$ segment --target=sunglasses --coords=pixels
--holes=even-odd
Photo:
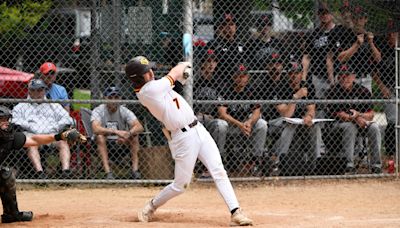
[[[55,71],[51,70],[46,73],[45,74],[43,73],[44,76],[53,76],[57,73]]]
[[[35,92],[42,92],[46,89],[42,88],[37,88],[39,89],[29,89],[30,91]]]

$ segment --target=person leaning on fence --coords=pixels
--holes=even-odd
[[[371,32],[366,30],[366,26],[368,22],[368,16],[367,11],[363,8],[359,6],[355,6],[353,9],[353,17],[352,17],[354,26],[353,28],[353,32],[356,36],[353,42],[349,44],[349,46],[344,48],[345,50],[340,52],[337,57],[338,61],[343,64],[345,64],[352,68],[355,71],[357,78],[356,82],[367,88],[372,93],[372,77],[371,75],[373,72],[375,63],[379,63],[382,58],[381,53],[376,46],[374,39],[374,34]]]
[[[65,88],[65,87],[55,83],[57,72],[57,68],[54,63],[50,62],[46,62],[41,65],[41,66],[39,70],[40,72],[40,77],[46,84],[48,88],[46,92],[46,97],[49,99],[53,99],[68,100],[68,94]],[[70,104],[68,103],[62,103],[62,105],[69,113],[70,109]]]
[[[235,138],[235,141],[239,141],[243,138],[245,138],[245,142],[251,147],[252,151],[251,156],[255,164],[254,171],[258,171],[260,167],[258,167],[263,160],[267,130],[267,122],[261,118],[261,104],[224,104],[223,101],[218,106],[218,110],[219,118],[227,122],[228,124],[224,124],[225,128],[220,127],[220,137],[225,140],[220,140],[218,147],[221,148],[225,148],[226,141],[228,135],[233,135],[240,138]],[[254,93],[257,92],[251,88],[249,84],[250,76],[244,65],[239,65],[232,74],[231,82],[231,86],[227,87],[222,95],[223,100],[254,100],[256,97]]]
[[[279,139],[275,144],[275,150],[278,155],[279,161],[279,167],[289,168],[284,166],[290,163],[289,159],[297,159],[307,162],[307,169],[311,174],[315,167],[317,157],[320,157],[319,152],[321,145],[321,128],[319,124],[312,123],[316,113],[316,104],[296,103],[283,103],[275,106],[281,117],[294,118],[301,118],[305,124],[295,124],[289,123],[283,124],[283,130]],[[281,80],[281,84],[277,87],[285,89],[276,94],[278,100],[311,100],[315,99],[315,90],[313,84],[309,85],[307,89],[301,87],[302,73],[302,65],[296,62],[289,62],[286,66],[286,70],[288,78],[284,80]],[[300,150],[298,151],[288,151],[291,147],[292,142],[296,138],[301,140],[294,141],[302,146],[297,146],[293,149]],[[295,154],[299,156],[289,156],[289,153],[295,153],[300,151],[304,151],[307,154]]]
[[[220,97],[218,90],[216,89],[215,72],[216,65],[218,64],[214,51],[215,50],[209,49],[204,51],[203,56],[201,56],[200,67],[199,74],[196,78],[193,89],[193,98],[196,100],[218,100]],[[210,133],[213,138],[217,143],[217,145],[222,145],[221,140],[225,140],[220,137],[220,127],[227,128],[227,122],[217,118],[217,108],[216,104],[194,104],[194,111],[197,118],[206,128]],[[218,148],[223,158],[225,155],[224,148]],[[204,171],[201,177],[211,177],[208,172]]]
[[[20,103],[13,108],[13,117],[12,122],[17,125],[18,125],[25,131],[28,136],[32,134],[53,134],[58,132],[63,129],[73,125],[73,121],[68,112],[58,103]],[[58,149],[62,171],[61,178],[71,178],[70,163],[70,157],[71,157],[69,145],[63,141],[60,141],[50,144]],[[28,85],[28,99],[46,99],[45,93],[47,88],[46,84],[40,79],[32,79]],[[43,179],[47,178],[42,166],[40,157],[39,148],[38,146],[28,147],[28,155],[33,165],[36,172],[35,177]]]
[[[101,157],[103,166],[106,173],[106,179],[114,179],[114,175],[110,168],[109,161],[108,151],[107,147],[113,146],[118,147],[115,143],[129,146],[131,154],[132,169],[131,174],[131,179],[141,179],[141,174],[138,168],[138,163],[139,139],[138,134],[143,132],[143,127],[133,112],[124,106],[114,102],[103,104],[97,107],[92,111],[91,120],[92,128],[96,138],[97,149]],[[106,89],[103,94],[106,100],[110,100],[121,99],[120,91],[118,87],[112,86]]]
[[[366,135],[370,146],[370,150],[372,154],[370,163],[372,173],[381,173],[381,135],[379,127],[377,123],[373,122],[374,112],[372,103],[344,103],[327,104],[327,114],[336,119],[336,120],[328,134],[332,137],[336,138],[336,135],[340,135],[341,145],[346,157],[347,161],[346,173],[355,175],[356,171],[354,164],[354,154],[356,138],[358,134]],[[371,99],[372,95],[367,88],[357,83],[355,83],[356,77],[355,73],[347,66],[341,66],[339,70],[338,79],[339,83],[329,90],[328,93],[327,99],[352,100],[360,100]]]
[[[3,207],[3,213],[1,216],[1,223],[9,223],[25,221],[30,221],[33,219],[33,215],[32,211],[19,211],[16,196],[16,179],[14,170],[9,167],[3,166],[3,163],[6,159],[14,150],[18,150],[24,147],[36,147],[40,145],[47,144],[57,141],[64,140],[70,143],[86,142],[86,138],[80,134],[76,129],[69,129],[56,134],[44,134],[27,136],[21,132],[17,132],[15,125],[11,124],[12,115],[9,109],[3,106],[0,106],[0,195]]]

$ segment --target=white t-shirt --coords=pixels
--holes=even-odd
[[[180,129],[189,124],[193,122],[196,118],[192,109],[183,97],[172,89],[174,84],[173,78],[168,75],[158,80],[153,80],[148,82],[137,92],[137,96],[141,104],[145,106],[152,114],[156,118],[163,123],[168,130],[173,131]]]

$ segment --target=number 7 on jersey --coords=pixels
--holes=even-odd
[[[179,102],[178,103],[178,98],[174,98],[173,100],[176,104],[177,108],[180,109]]]

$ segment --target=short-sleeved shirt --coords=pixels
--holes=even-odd
[[[344,90],[339,84],[331,88],[328,92],[327,99],[337,99],[354,100],[371,99],[372,95],[368,89],[356,83],[354,83],[351,91]],[[359,112],[367,112],[372,110],[372,103],[338,103],[336,104],[327,104],[328,113],[332,118],[336,118],[336,113],[343,111],[349,113],[351,108]]]
[[[53,83],[51,87],[46,93],[46,97],[49,99],[53,99],[53,100],[57,99],[64,100],[68,100],[68,94],[66,90],[63,86]],[[70,104],[68,103],[62,103],[62,106],[70,106]]]
[[[193,88],[194,94],[194,99],[199,100],[220,100],[221,98],[216,88],[215,89],[215,84],[214,80],[208,80],[201,78],[199,80],[194,83],[194,90]],[[217,106],[214,104],[196,104],[195,103],[194,108],[195,113],[201,113],[210,115],[215,117],[217,113]]]
[[[270,41],[266,42],[260,39],[251,39],[247,45],[245,46],[247,47],[246,54],[248,64],[247,64],[251,69],[256,70],[265,70],[266,65],[265,64],[272,55],[274,53],[281,53],[280,48],[281,50],[281,44],[279,40],[273,37],[272,37]]]
[[[281,89],[279,90],[275,90],[274,99],[277,100],[288,100],[293,99],[293,94],[294,94],[299,90],[296,90],[292,88],[287,80],[281,80],[280,85],[277,87]],[[311,105],[308,103],[297,103],[296,106],[295,110],[293,114],[292,118],[302,118],[307,112],[307,106]],[[313,84],[311,84],[307,86],[307,88],[308,92],[306,97],[302,98],[304,100],[311,100],[316,99],[315,94],[315,88]],[[276,92],[279,91],[279,93]]]
[[[325,31],[320,28],[317,28],[306,36],[305,45],[305,50],[304,54],[308,54],[310,59],[309,73],[318,77],[327,79],[327,67],[326,63],[327,55],[331,48],[331,38],[330,34],[334,29],[329,31]]]
[[[136,120],[137,118],[135,114],[130,110],[127,108],[123,106],[119,106],[119,107],[116,112],[112,113],[109,112],[105,104],[102,104],[94,109],[92,112],[91,118],[91,122],[95,120],[100,122],[102,127],[111,129],[120,130],[129,130],[131,126],[130,127],[130,122]]]
[[[11,152],[11,151],[21,149],[24,145],[26,141],[26,137],[23,133],[19,132],[14,132],[14,137],[11,139],[4,139],[0,138],[0,166],[3,162]]]
[[[234,118],[240,121],[244,121],[248,119],[249,115],[252,114],[253,110],[260,107],[260,105],[258,104],[223,104],[223,100],[222,103],[218,106],[223,106],[227,107],[227,113],[233,117]],[[226,92],[222,95],[222,99],[225,100],[253,100],[257,97],[254,96],[254,90],[249,87],[250,86],[245,87],[243,91],[239,92],[234,91],[233,86],[231,88],[226,90]]]
[[[280,94],[280,91],[286,91],[286,88],[282,88],[278,86],[280,86],[280,81],[276,82],[268,78],[270,77],[268,75],[266,80],[263,84],[262,82],[261,88],[259,92],[257,97],[258,100],[277,100],[278,98],[277,94]],[[270,120],[275,119],[280,117],[280,116],[279,112],[275,109],[276,104],[266,104],[268,105],[263,105],[263,118],[267,120]]]

